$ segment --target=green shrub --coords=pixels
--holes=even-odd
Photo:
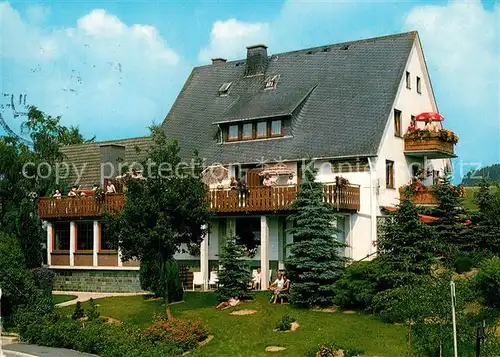
[[[335,283],[334,288],[335,295],[333,303],[343,308],[353,308],[366,309],[371,303],[373,298],[377,293],[380,286],[379,282],[380,268],[377,260],[354,263],[345,269],[340,279]]]
[[[454,268],[457,273],[460,274],[470,271],[474,265],[474,261],[471,257],[462,255],[456,258],[454,262]]]
[[[164,320],[159,320],[153,323],[146,331],[146,336],[152,343],[165,342],[173,343],[185,350],[187,350],[195,347],[198,343],[207,338],[208,334],[208,331],[205,325],[199,320],[190,320],[177,318],[175,319],[166,321]]]
[[[77,320],[82,318],[85,316],[85,312],[83,307],[80,301],[78,301],[75,306],[74,313],[73,311],[72,318],[73,320]]]
[[[88,320],[92,320],[97,319],[100,315],[100,314],[97,310],[97,304],[96,304],[94,299],[92,298],[90,298],[89,302],[89,306],[86,314],[88,318]]]
[[[485,260],[481,265],[479,273],[475,276],[474,284],[477,290],[488,306],[495,308],[500,308],[500,258],[496,257],[491,259]]]
[[[53,284],[55,277],[55,273],[49,269],[45,267],[38,267],[40,268],[35,268],[31,270],[33,275],[36,287],[42,291],[44,295],[51,296],[53,288]]]
[[[289,331],[291,328],[291,324],[296,321],[296,319],[288,315],[284,315],[276,324],[275,329],[278,331]]]
[[[178,356],[183,351],[173,344],[166,342],[151,342],[139,328],[129,326],[125,324],[105,324],[101,318],[90,321],[73,320],[68,318],[60,318],[56,320],[52,318],[44,318],[34,323],[30,324],[21,335],[23,341],[44,346],[65,348],[98,355],[102,357],[145,357]]]

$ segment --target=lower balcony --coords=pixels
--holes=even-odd
[[[220,213],[255,212],[268,212],[291,211],[290,204],[295,200],[295,196],[297,192],[297,186],[279,186],[277,187],[251,187],[247,193],[240,192],[236,190],[224,189],[214,189],[209,192],[210,209],[215,212]],[[332,204],[337,210],[352,211],[358,211],[360,208],[360,187],[355,185],[350,185],[342,187],[338,187],[333,184],[326,184],[324,190],[325,194],[324,199],[327,202]]]
[[[434,187],[430,187],[420,186],[418,189],[414,190],[409,189],[409,186],[405,186],[400,188],[399,189],[400,195],[400,199],[403,200],[407,199],[411,201],[417,205],[437,205],[438,201]]]

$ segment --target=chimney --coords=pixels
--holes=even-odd
[[[226,63],[227,61],[227,59],[223,58],[213,58],[212,61],[212,65],[221,64]]]
[[[100,147],[100,168],[101,178],[100,182],[102,186],[105,180],[109,178],[114,178],[119,175],[121,175],[120,169],[121,165],[125,158],[125,146],[114,144],[101,144]]]
[[[247,47],[247,56],[245,74],[247,76],[257,75],[260,74],[264,74],[266,70],[268,62],[267,50],[267,46],[261,44],[250,46]]]

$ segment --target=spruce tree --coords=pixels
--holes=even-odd
[[[391,215],[382,226],[382,234],[378,235],[377,248],[378,258],[384,271],[382,279],[389,289],[410,283],[420,276],[429,274],[431,265],[435,259],[435,233],[432,227],[421,222],[418,213],[418,209],[410,200],[403,200],[400,204],[398,210],[391,214]]]
[[[476,246],[483,254],[500,254],[500,187],[497,186],[493,193],[488,181],[483,180],[480,184],[479,190],[475,194],[474,200],[479,209],[473,216],[472,220],[474,224],[473,227]]]
[[[439,221],[434,224],[437,232],[441,254],[445,256],[445,260],[448,264],[452,264],[456,257],[463,252],[474,250],[474,243],[468,228],[462,224],[461,216],[463,213],[460,200],[460,188],[451,184],[451,175],[447,172],[441,182],[436,187],[436,195],[438,199],[438,204],[433,212],[434,216],[439,217]]]
[[[328,306],[333,304],[334,290],[334,284],[340,276],[345,266],[346,262],[343,252],[345,245],[336,239],[339,230],[334,227],[333,223],[337,218],[332,204],[323,201],[324,195],[324,185],[320,182],[315,182],[316,170],[304,170],[303,182],[299,186],[296,199],[291,205],[298,212],[288,217],[295,225],[290,231],[293,235],[294,242],[290,246],[290,256],[286,261],[287,277],[291,280],[290,295],[290,301],[296,305],[307,306]]]
[[[220,301],[224,301],[236,296],[240,299],[246,299],[251,298],[249,283],[251,280],[251,274],[248,266],[244,259],[244,247],[236,242],[236,237],[227,238],[226,244],[223,248],[219,258],[219,263],[221,267],[218,273],[218,282],[219,286],[216,292]]]

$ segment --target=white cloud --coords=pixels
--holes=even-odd
[[[145,134],[152,121],[161,122],[168,111],[172,100],[190,69],[181,62],[179,54],[170,47],[154,26],[139,24],[128,25],[115,16],[101,9],[94,10],[78,19],[74,27],[50,29],[31,23],[6,2],[0,4],[0,37],[1,59],[3,68],[0,84],[1,93],[27,94],[27,100],[49,114],[63,116],[63,123],[70,125],[82,124],[84,131],[87,135],[97,134],[99,139],[139,135]],[[12,115],[11,119],[5,111],[3,115],[14,126]],[[0,102],[6,105],[6,97],[0,97]]]
[[[229,59],[233,59],[241,57],[245,57],[245,50],[246,46],[261,43],[266,43],[269,38],[269,24],[265,23],[254,23],[242,22],[235,19],[230,19],[225,21],[216,21],[213,25],[210,36],[210,42],[208,46],[200,51],[199,56],[199,60],[205,63],[209,63],[210,59],[218,57]]]

